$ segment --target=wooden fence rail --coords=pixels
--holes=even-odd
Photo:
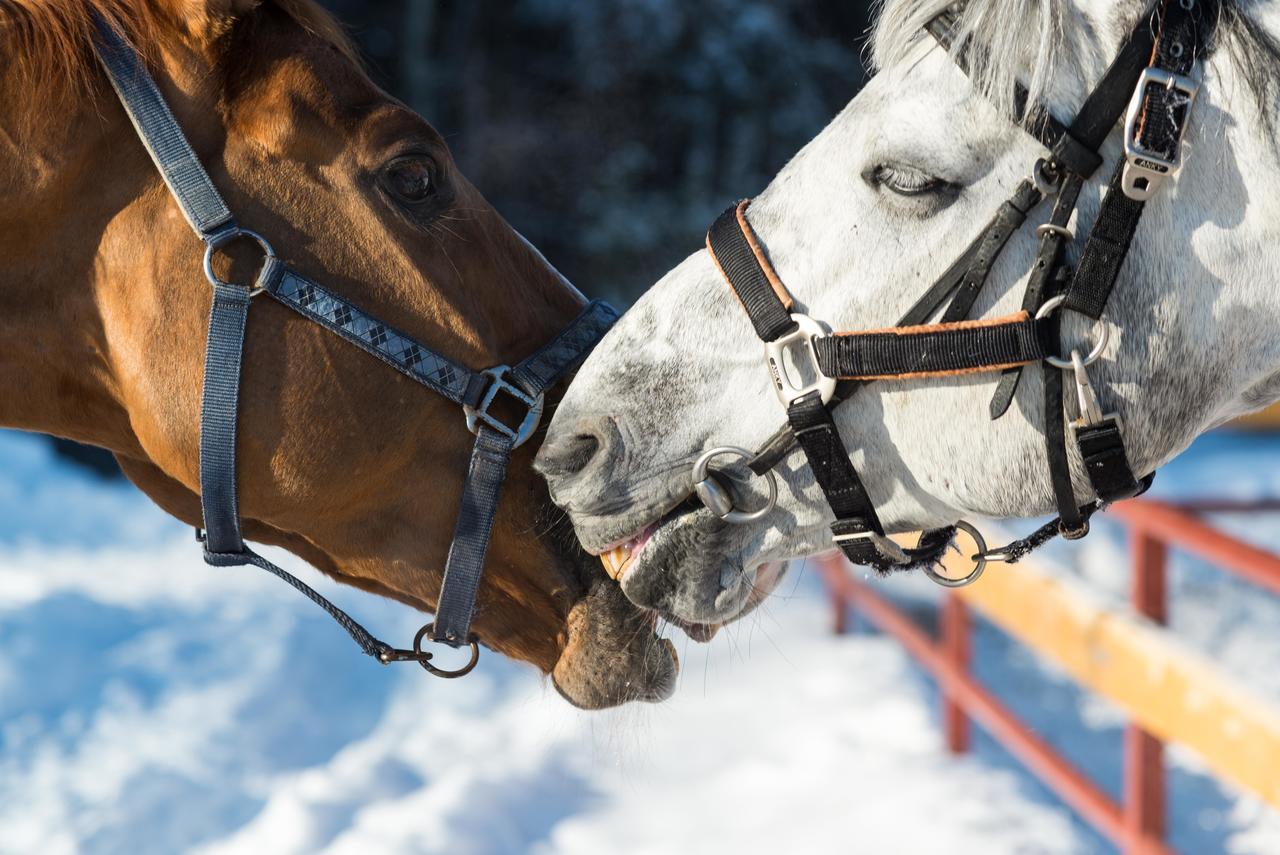
[[[1101,833],[1129,855],[1166,853],[1164,743],[1173,741],[1195,752],[1216,775],[1280,808],[1280,711],[1226,677],[1209,661],[1181,645],[1163,625],[1167,617],[1167,557],[1170,547],[1191,552],[1250,582],[1280,594],[1280,557],[1226,535],[1183,509],[1145,500],[1120,504],[1111,510],[1131,531],[1130,610],[1109,609],[1075,585],[1054,578],[1031,563],[991,567],[977,584],[947,595],[941,610],[939,639],[932,638],[888,600],[853,575],[841,557],[826,558],[820,565],[834,604],[837,631],[844,631],[846,610],[851,608],[897,639],[939,683],[943,699],[943,728],[951,751],[968,750],[970,720],[980,725]],[[1080,684],[1111,700],[1131,717],[1125,733],[1123,800],[1118,804],[1004,706],[969,673],[971,608],[1023,644],[1063,669]]]

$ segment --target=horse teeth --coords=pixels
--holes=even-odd
[[[613,579],[620,582],[631,556],[631,545],[629,541],[628,543],[614,548],[600,555],[600,559],[607,574]]]

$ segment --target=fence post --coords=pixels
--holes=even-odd
[[[1166,828],[1166,805],[1163,743],[1156,737],[1134,724],[1129,724],[1126,729],[1124,743],[1124,815],[1130,838],[1129,851],[1141,851],[1143,838],[1164,839]],[[1154,622],[1164,624],[1167,620],[1166,572],[1167,562],[1167,548],[1164,542],[1136,527],[1131,534],[1132,575],[1131,580],[1131,603],[1135,610]]]
[[[832,630],[835,635],[845,635],[849,629],[849,609],[842,594],[836,591],[833,586],[828,586],[829,594],[829,601],[832,611]]]
[[[945,659],[957,672],[967,673],[970,662],[970,634],[971,624],[968,608],[955,593],[948,591],[945,596],[941,612],[941,642]],[[943,709],[945,737],[948,749],[954,754],[960,754],[968,751],[970,744],[970,723],[961,704],[943,688]]]

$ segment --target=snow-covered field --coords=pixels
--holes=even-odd
[[[204,567],[190,533],[126,486],[101,482],[54,460],[42,439],[0,432],[0,852],[255,853],[825,853],[1088,853],[1108,850],[1099,839],[985,738],[970,757],[953,760],[941,749],[934,689],[893,642],[872,634],[832,638],[821,588],[801,571],[765,609],[704,647],[681,642],[682,684],[673,702],[592,715],[576,712],[530,669],[489,654],[475,675],[452,683],[429,679],[414,667],[380,668],[361,656],[339,628],[291,589],[251,568]],[[979,675],[1114,793],[1119,787],[1119,716],[984,626],[978,635]],[[1280,701],[1280,603],[1181,558],[1174,579],[1174,625],[1194,644],[1211,650],[1243,679]],[[1173,843],[1184,852],[1280,853],[1280,816],[1205,777],[1193,759],[1176,754],[1171,778]],[[1193,489],[1203,476],[1226,480],[1234,495],[1280,495],[1280,441],[1213,437],[1173,468],[1160,487],[1166,496]],[[1055,553],[1108,596],[1123,597],[1123,545],[1116,529],[1106,529],[1086,547]],[[421,616],[300,572],[387,639],[410,637]],[[912,603],[932,596],[916,582],[897,579],[885,587]],[[1263,534],[1280,544],[1280,522],[1272,519]]]

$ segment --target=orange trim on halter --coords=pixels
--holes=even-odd
[[[1148,63],[1148,67],[1154,67],[1157,61],[1161,41],[1163,33],[1169,4],[1169,0],[1163,0],[1161,5],[1160,24],[1160,31],[1155,34],[1150,58]],[[1141,139],[1145,131],[1148,114],[1146,93],[1142,92],[1142,112],[1137,123],[1137,138]]]
[[[1029,362],[1015,362],[1001,365],[986,365],[963,369],[956,369],[944,371],[920,372],[905,374],[877,375],[860,375],[842,376],[838,379],[845,380],[868,381],[879,381],[925,379],[963,376],[1002,371],[1030,364]]]
[[[972,329],[987,327],[1025,323],[1031,320],[1029,311],[1023,310],[1013,314],[995,318],[901,327],[896,327],[850,332],[837,332],[835,336],[846,337],[891,334],[903,336]]]
[[[791,311],[794,304],[793,299],[777,274],[767,257],[745,215],[746,210],[753,200],[745,199],[737,205],[736,216],[740,227],[759,264],[777,297],[783,304],[787,311]]]

